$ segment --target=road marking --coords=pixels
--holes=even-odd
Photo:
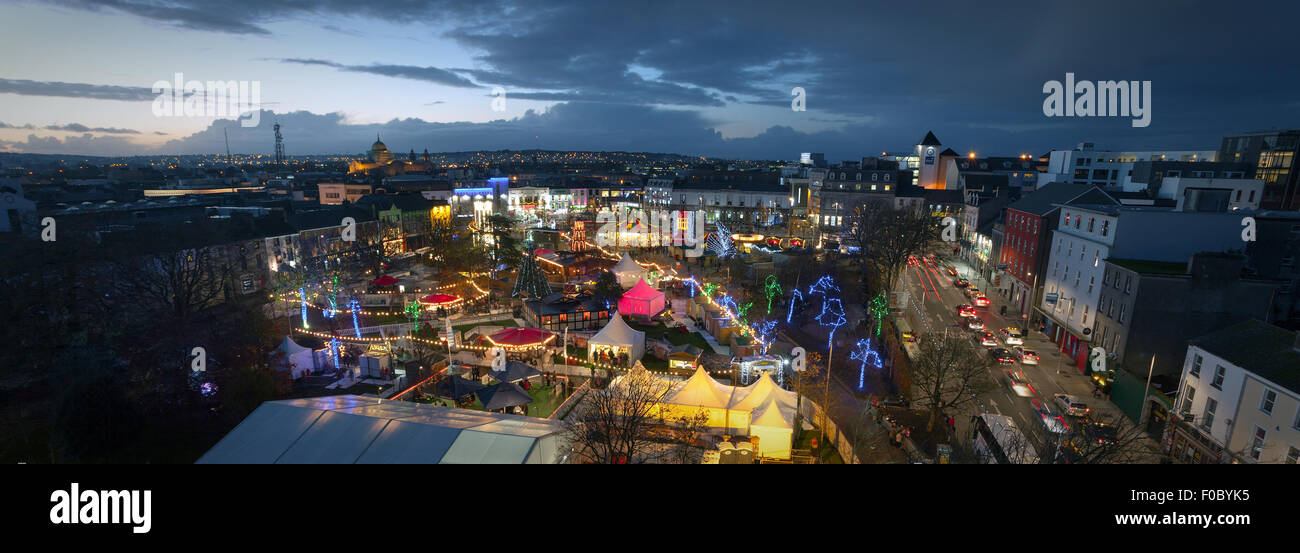
[[[990,402],[994,410],[998,415],[1002,414],[998,408],[995,402]]]

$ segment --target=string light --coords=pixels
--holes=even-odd
[[[783,295],[783,291],[777,278],[774,274],[770,274],[766,277],[764,290],[768,301],[767,308],[767,315],[771,314],[772,303],[775,298]]]
[[[790,307],[787,312],[787,316],[786,321],[787,325],[791,324],[791,317],[794,311],[795,303],[796,299],[803,302],[803,295],[801,291],[797,289],[792,289],[791,301],[790,302]]]
[[[833,335],[840,326],[844,325],[847,321],[844,315],[844,311],[842,303],[839,298],[825,298],[822,311],[816,318],[817,322],[822,326],[831,328],[828,338],[828,349],[833,347]]]
[[[352,320],[354,327],[354,331],[358,339],[362,337],[359,324],[359,301],[355,299],[351,299],[349,302],[349,310],[352,315]]]
[[[865,377],[867,364],[871,363],[873,367],[879,369],[883,367],[883,363],[878,352],[873,349],[870,338],[857,340],[850,355],[850,359],[861,361],[858,390],[865,389]]]

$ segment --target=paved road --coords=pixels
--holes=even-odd
[[[1067,393],[1082,397],[1100,418],[1114,419],[1123,417],[1118,408],[1108,400],[1092,397],[1093,384],[1043,333],[1031,328],[1024,345],[1038,353],[1041,361],[1036,366],[1018,363],[1008,367],[1020,370],[1029,381],[1034,391],[1034,397],[1018,397],[1010,391],[1002,374],[1002,366],[990,368],[990,376],[997,385],[989,392],[978,398],[979,403],[962,414],[969,415],[989,412],[1011,416],[1022,428],[1035,430],[1026,434],[1040,436],[1041,424],[1030,402],[1035,399],[1050,406],[1054,393]],[[957,326],[956,305],[972,303],[952,282],[956,277],[950,276],[942,266],[926,264],[922,267],[908,267],[903,280],[911,298],[905,315],[915,331],[922,334],[938,332],[960,332],[969,337],[973,332]],[[989,307],[976,307],[977,315],[984,320],[986,329],[997,334],[996,329],[1019,325],[1019,313],[1012,307],[1005,318],[998,312],[1005,299],[998,295],[991,284],[979,276],[964,260],[954,257],[951,261],[961,274],[982,290],[992,302]],[[969,416],[959,417],[959,436],[970,436]],[[998,335],[1001,347],[1011,349]],[[1041,448],[1044,444],[1034,444]]]

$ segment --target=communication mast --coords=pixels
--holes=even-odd
[[[283,142],[278,121],[274,126],[275,142],[275,151],[274,153],[276,165],[285,165],[285,156]]]

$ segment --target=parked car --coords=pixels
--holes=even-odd
[[[1077,396],[1061,393],[1057,393],[1053,395],[1056,404],[1060,407],[1062,411],[1071,416],[1081,417],[1087,415],[1091,410],[1082,399]]]
[[[957,305],[957,315],[960,317],[976,317],[976,313],[974,307],[968,304]]]
[[[983,320],[978,317],[971,317],[967,322],[967,328],[971,330],[984,330],[984,324]]]
[[[1009,388],[1019,397],[1032,397],[1034,393],[1031,383],[1027,380],[1021,371],[1014,369],[1004,369],[1004,374]]]
[[[953,281],[954,286],[960,288],[964,288],[970,285],[968,280],[964,278],[959,278]]]
[[[1034,350],[1028,349],[1021,346],[1017,346],[1013,348],[1013,352],[1017,355],[1022,364],[1031,365],[1037,365],[1039,362],[1039,356]]]
[[[970,287],[965,288],[964,293],[967,297],[974,298],[980,295],[980,291],[977,287],[973,286],[968,286]]]
[[[982,346],[989,347],[996,347],[998,343],[994,335],[988,332],[977,333],[976,339]]]
[[[1032,401],[1034,409],[1040,421],[1048,432],[1056,434],[1063,434],[1069,430],[1069,426],[1062,415],[1058,411],[1035,398]]]
[[[994,348],[990,350],[990,354],[993,359],[1000,364],[1013,364],[1017,361],[1010,351],[1003,348]]]
[[[999,330],[1004,342],[1008,345],[1023,345],[1023,338],[1024,338],[1019,329],[1012,327],[1006,327]]]

